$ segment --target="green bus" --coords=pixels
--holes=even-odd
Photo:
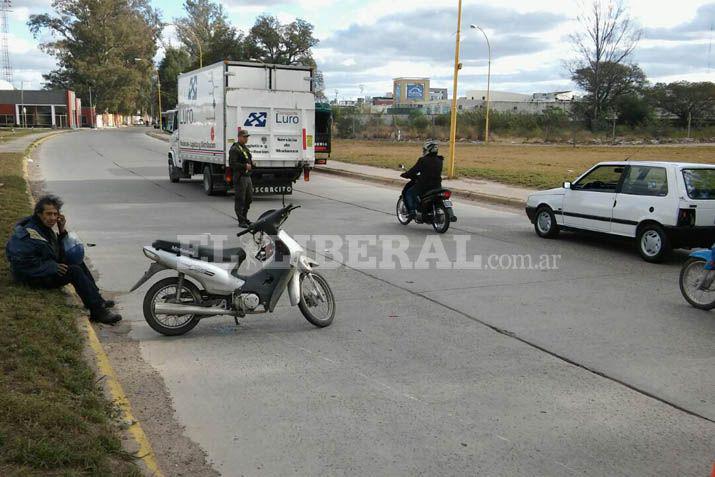
[[[327,103],[315,103],[315,140],[314,147],[316,164],[326,164],[331,152],[331,141],[332,121],[331,106]]]

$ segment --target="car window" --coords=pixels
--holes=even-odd
[[[715,169],[685,169],[682,171],[686,189],[688,195],[691,199],[710,200],[715,199]]]
[[[621,193],[625,194],[649,196],[667,196],[668,192],[667,173],[665,168],[644,166],[632,166],[627,169],[624,178]]]
[[[599,166],[583,177],[571,187],[575,190],[584,190],[600,192],[615,192],[624,169],[624,166]]]

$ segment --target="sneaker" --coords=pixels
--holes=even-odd
[[[112,325],[122,320],[121,315],[107,311],[106,307],[101,309],[95,312],[91,312],[89,317],[90,321],[99,323]]]
[[[251,224],[247,221],[240,221],[238,224],[239,227],[244,228],[248,228],[250,225]]]

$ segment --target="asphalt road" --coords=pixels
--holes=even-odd
[[[165,167],[166,144],[137,130],[82,131],[53,138],[38,151],[45,189],[63,196],[69,228],[96,246],[87,250],[104,290],[117,294],[130,339],[138,341],[141,358],[161,375],[185,434],[205,450],[214,468],[224,475],[708,475],[715,455],[715,314],[694,310],[681,298],[677,282],[682,253],[661,266],[644,263],[628,242],[571,234],[549,241],[537,238],[522,211],[454,200],[459,222],[438,240],[426,225],[399,226],[393,214],[397,189],[315,174],[308,183],[299,182],[291,201],[301,205],[284,226],[293,235],[329,235],[356,245],[331,251],[319,239],[306,242],[315,254],[338,260],[324,269],[339,302],[335,323],[327,329],[314,329],[284,297],[276,314],[248,316],[238,328],[230,317],[209,318],[184,337],[166,338],[151,330],[141,315],[141,299],[149,284],[132,294],[126,293],[149,265],[140,248],[156,239],[207,233],[231,237],[236,230],[231,197],[206,197],[198,182],[170,184]],[[406,243],[401,267],[382,259],[386,237]],[[513,270],[528,255],[537,265],[546,255],[550,269]],[[481,269],[452,265],[460,253],[482,262]],[[278,199],[256,199],[250,215],[278,205]],[[442,247],[450,260],[429,260],[425,252],[440,256]]]

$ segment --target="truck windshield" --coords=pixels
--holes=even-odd
[[[682,171],[686,189],[688,195],[691,199],[708,200],[715,200],[715,169],[698,168],[696,169],[685,169]]]

